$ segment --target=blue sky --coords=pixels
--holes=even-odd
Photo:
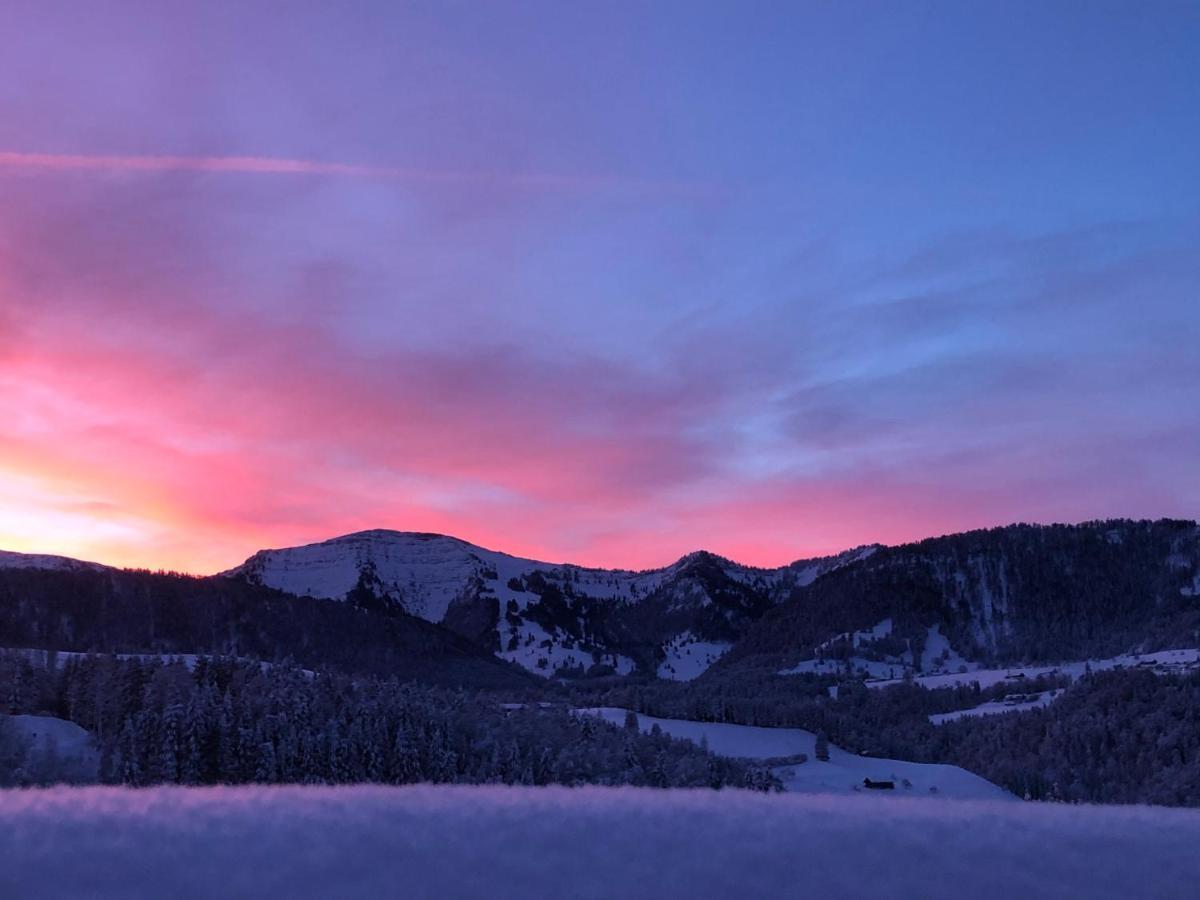
[[[701,546],[760,562],[1017,520],[1197,514],[1200,445],[1200,307],[1200,6],[1184,3],[224,3],[15,4],[6,7],[0,61],[0,409],[10,426],[0,443],[0,544],[206,571],[256,549],[371,526],[447,531],[497,547],[586,562],[645,566]]]

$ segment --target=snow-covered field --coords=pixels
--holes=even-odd
[[[921,898],[925,900],[1075,898],[1192,898],[1200,878],[1200,811],[1172,809],[971,802],[951,804],[903,800],[882,805],[867,799],[706,790],[423,787],[142,789],[96,788],[0,792],[0,896],[16,898],[422,898],[797,898]]]
[[[916,796],[961,799],[1013,800],[1012,795],[977,775],[955,766],[918,763],[856,755],[829,744],[829,761],[818,761],[815,756],[815,734],[796,728],[773,728],[658,718],[639,714],[639,729],[648,732],[656,725],[666,734],[698,743],[705,741],[712,752],[720,755],[760,760],[773,759],[806,754],[809,761],[799,764],[778,766],[773,770],[789,792],[850,794],[862,793],[878,797]],[[618,725],[624,725],[626,709],[603,707],[578,711],[584,714],[592,714]],[[864,779],[893,782],[895,789],[880,791],[864,789]]]
[[[15,715],[7,718],[17,731],[31,741],[33,754],[36,760],[44,762],[52,759],[56,766],[56,774],[71,776],[83,781],[96,780],[100,761],[98,752],[93,746],[91,734],[77,724],[56,717],[32,715]]]

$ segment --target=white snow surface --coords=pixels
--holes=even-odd
[[[912,666],[912,651],[905,651],[902,656],[883,659],[873,659],[859,655],[850,655],[845,660],[821,655],[840,642],[847,642],[854,649],[868,647],[872,642],[891,635],[894,627],[893,618],[885,618],[869,629],[862,631],[840,633],[817,645],[815,658],[803,660],[794,666],[777,671],[778,675],[814,674],[883,679],[902,677]]]
[[[501,620],[501,645],[506,648],[510,635],[515,634],[518,641],[518,647],[512,650],[504,649],[496,654],[499,658],[519,664],[531,672],[547,678],[552,677],[561,666],[581,666],[586,670],[597,662],[610,665],[618,675],[630,675],[636,668],[635,662],[630,658],[611,652],[592,652],[577,646],[567,646],[563,641],[550,635],[536,622],[525,621],[514,630],[504,628],[506,623]]]
[[[290,593],[340,600],[357,584],[362,564],[372,562],[384,587],[402,593],[409,613],[440,623],[449,605],[476,577],[491,582],[503,609],[510,598],[522,608],[534,595],[507,588],[508,580],[535,572],[570,582],[576,594],[600,599],[639,599],[656,589],[674,567],[639,572],[596,569],[524,559],[479,547],[456,538],[443,535],[376,530],[357,533],[302,547],[260,551],[239,567],[221,574],[227,575],[244,574],[258,582]]]
[[[100,564],[61,556],[41,554],[29,554],[0,550],[0,568],[33,569],[60,571],[84,570],[103,571],[111,568]]]
[[[949,804],[906,799],[880,805],[873,798],[759,794],[741,791],[660,791],[628,788],[364,787],[120,788],[75,788],[0,792],[0,896],[18,898],[196,898],[489,898],[765,898],[922,898],[926,900],[1044,900],[1074,897],[1108,900],[1192,898],[1200,876],[1200,811],[1141,807],[1107,807],[973,801]]]
[[[20,714],[7,717],[19,732],[32,740],[32,753],[39,757],[55,756],[64,767],[64,771],[72,771],[85,779],[94,779],[98,776],[100,756],[93,743],[91,733],[76,724],[56,717]]]
[[[830,760],[826,762],[815,759],[815,734],[799,728],[774,728],[659,718],[638,714],[639,730],[649,732],[656,724],[665,734],[699,743],[706,739],[709,750],[718,755],[760,760],[775,759],[806,754],[809,761],[799,764],[778,766],[773,770],[789,792],[854,794],[859,792],[890,799],[911,796],[964,799],[1014,800],[1012,795],[977,775],[955,766],[912,762],[856,755],[829,744]],[[621,708],[603,707],[578,710],[581,714],[596,715],[613,724],[624,725],[627,710]],[[865,791],[862,782],[867,778],[873,781],[894,781],[895,791]]]
[[[968,670],[978,668],[978,664],[968,661],[954,650],[946,636],[941,633],[939,625],[934,625],[928,629],[921,660],[921,672],[931,673],[935,671],[948,672],[957,672],[961,667]]]
[[[702,674],[733,646],[727,642],[715,642],[698,640],[689,630],[677,636],[664,646],[665,658],[657,667],[657,676],[663,679],[679,681],[690,681]]]
[[[832,556],[809,561],[798,561],[788,567],[793,573],[793,583],[800,587],[805,587],[811,584],[820,576],[841,567],[866,559],[878,550],[881,545],[874,544],[861,546]]]

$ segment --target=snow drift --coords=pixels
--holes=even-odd
[[[625,789],[403,788],[355,788],[59,789],[0,793],[0,897],[488,897],[814,897],[1031,898],[1193,897],[1200,874],[1200,811],[1135,807],[1086,807],[968,801],[952,804],[913,799],[878,805],[866,798]]]

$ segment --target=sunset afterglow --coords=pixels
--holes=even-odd
[[[633,568],[660,565],[699,547],[765,566],[874,541],[895,542],[1017,520],[1064,521],[1116,516],[1195,516],[1200,497],[1200,251],[1200,79],[1195,30],[1141,19],[1135,7],[1096,9],[1082,30],[1061,7],[945,4],[935,21],[910,7],[876,4],[865,28],[853,6],[784,4],[778,15],[730,19],[731,6],[528,3],[428,6],[372,5],[373,15],[253,4],[199,4],[189,13],[148,1],[137,15],[20,2],[5,12],[0,71],[0,548],[210,574],[254,552],[371,528],[443,532],[526,557]],[[46,51],[66,40],[78,50],[67,63]]]

